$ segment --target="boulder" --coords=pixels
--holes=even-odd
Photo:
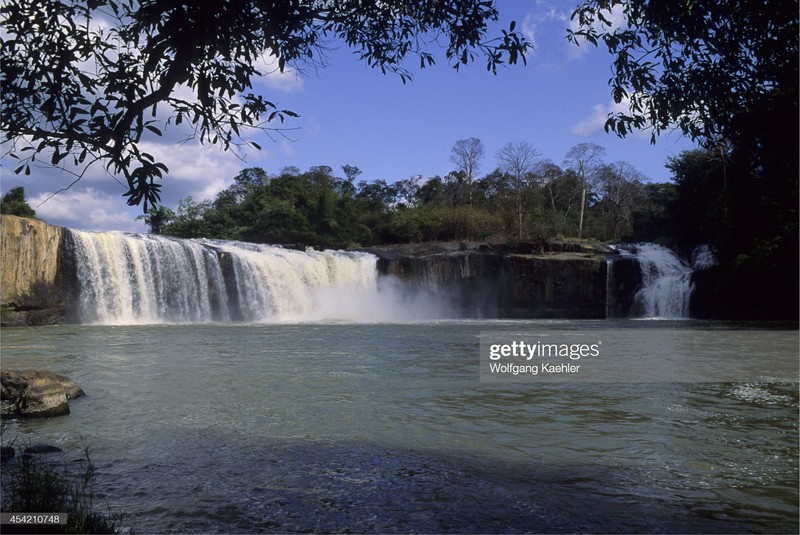
[[[0,415],[4,418],[28,418],[57,416],[69,414],[68,400],[85,395],[83,391],[75,382],[68,378],[50,371],[28,370],[2,370],[0,374]]]

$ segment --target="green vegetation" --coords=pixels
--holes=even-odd
[[[665,210],[657,197],[650,198],[641,174],[624,162],[605,164],[596,158],[592,166],[583,165],[581,179],[575,166],[564,168],[539,158],[538,151],[528,143],[509,143],[497,154],[498,168],[482,178],[472,176],[479,167],[483,153],[482,144],[476,137],[455,142],[453,154],[470,154],[457,162],[459,169],[441,177],[416,177],[393,182],[357,180],[362,172],[355,166],[343,165],[344,176],[337,176],[330,166],[316,166],[304,172],[290,167],[274,176],[259,168],[246,169],[234,178],[234,183],[211,200],[182,199],[174,212],[166,207],[151,208],[143,218],[153,232],[187,238],[200,237],[343,248],[380,244],[442,240],[544,240],[552,237],[578,234],[583,219],[585,237],[602,240],[635,239],[634,214],[643,226],[649,223],[647,212],[636,210],[646,205],[652,210]],[[581,214],[580,202],[585,191],[586,214]]]
[[[649,193],[661,201],[633,219],[638,231],[649,237],[662,236],[684,249],[700,243],[710,243],[718,253],[719,266],[714,276],[712,315],[751,317],[797,318],[799,297],[798,266],[800,235],[798,231],[798,182],[800,155],[798,92],[800,59],[799,56],[797,0],[775,0],[764,3],[729,0],[665,2],[642,0],[587,0],[576,9],[572,17],[578,24],[569,37],[574,43],[604,44],[613,57],[611,91],[615,103],[627,102],[629,109],[609,116],[605,129],[623,136],[637,128],[650,128],[654,138],[658,133],[676,127],[701,145],[702,150],[686,152],[668,163],[675,181],[675,187]],[[611,12],[624,15],[626,24],[615,24]],[[672,207],[662,214],[660,206]]]
[[[15,187],[7,192],[0,201],[0,214],[13,215],[22,217],[35,218],[36,216],[35,210],[29,205],[25,199],[25,194],[24,187]]]
[[[570,237],[608,242],[647,241],[663,243],[688,254],[699,244],[710,244],[718,254],[719,266],[715,273],[711,314],[720,317],[794,318],[797,314],[798,224],[796,168],[773,151],[791,149],[775,140],[774,150],[758,145],[749,152],[746,148],[700,149],[685,152],[666,163],[673,180],[668,183],[651,183],[627,162],[603,163],[601,146],[583,144],[568,151],[564,167],[539,157],[535,148],[526,143],[507,144],[497,155],[498,168],[479,178],[469,176],[462,166],[443,177],[415,177],[394,182],[357,180],[361,173],[357,167],[345,165],[342,176],[326,165],[303,171],[289,167],[274,176],[259,168],[246,169],[236,176],[233,184],[211,200],[182,199],[175,212],[165,207],[152,208],[144,218],[153,232],[187,238],[202,237],[333,248],[349,248],[380,244],[448,240],[474,240],[512,243]],[[455,148],[483,147],[476,138],[456,142]],[[480,155],[469,162],[472,172],[479,167],[483,150],[475,150]]]
[[[674,184],[646,184],[628,164],[603,164],[599,146],[581,143],[568,152],[563,167],[540,159],[528,143],[509,143],[498,155],[498,169],[477,178],[484,146],[476,137],[456,142],[450,158],[457,168],[445,177],[358,181],[358,169],[345,165],[343,179],[325,166],[270,175],[260,169],[243,170],[232,186],[212,200],[183,199],[175,212],[155,207],[165,166],[140,149],[140,141],[186,121],[200,141],[228,148],[243,144],[245,130],[273,131],[294,114],[251,92],[259,58],[274,58],[278,68],[321,63],[327,43],[343,42],[371,67],[409,79],[408,59],[424,68],[435,64],[434,50],[444,47],[446,60],[457,68],[483,56],[491,72],[500,64],[524,62],[532,47],[512,25],[493,38],[486,32],[499,15],[492,1],[398,2],[276,2],[274,6],[243,2],[173,2],[9,0],[0,7],[5,26],[0,48],[3,80],[1,125],[9,156],[21,160],[15,171],[27,173],[38,155],[59,168],[71,161],[83,173],[93,162],[126,179],[128,204],[143,204],[145,221],[154,231],[185,237],[200,236],[336,247],[422,240],[465,239],[535,240],[562,235],[605,240],[637,239],[664,242],[687,251],[702,242],[713,245],[721,261],[714,280],[715,314],[788,318],[798,317],[798,182],[800,155],[798,92],[798,21],[796,0],[773,0],[766,3],[719,0],[660,2],[645,0],[584,0],[574,11],[568,37],[576,45],[605,45],[612,57],[611,97],[628,109],[610,114],[605,129],[623,137],[636,130],[651,130],[653,143],[661,132],[677,128],[701,146],[668,162]]]
[[[5,463],[2,473],[2,512],[7,513],[38,513],[47,512],[68,513],[68,523],[63,525],[3,526],[3,533],[48,533],[83,534],[120,533],[118,515],[98,513],[94,510],[95,502],[94,486],[96,478],[95,468],[90,458],[88,447],[84,447],[84,458],[80,463],[54,462],[39,454],[23,454],[23,448],[19,448],[18,460],[13,460]],[[73,468],[79,464],[80,469]]]

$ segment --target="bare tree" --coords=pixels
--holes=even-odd
[[[587,190],[602,163],[602,157],[605,151],[604,148],[594,143],[582,143],[572,147],[567,153],[565,161],[565,165],[575,171],[581,179],[581,199],[578,234],[578,238],[582,238],[582,231],[584,218]]]
[[[527,176],[533,173],[536,165],[541,153],[532,144],[525,142],[510,142],[501,148],[496,155],[496,159],[501,170],[510,175],[513,182],[513,189],[515,193],[517,212],[517,229],[518,239],[522,239],[523,217],[523,207],[522,194],[525,186]]]
[[[480,139],[473,137],[457,140],[451,150],[450,161],[457,166],[458,170],[464,173],[466,181],[466,199],[468,204],[471,204],[471,197],[472,183],[480,166],[480,160],[484,157],[485,151],[484,145]]]
[[[599,189],[603,196],[603,200],[614,222],[613,239],[618,241],[620,233],[620,227],[623,222],[630,220],[632,211],[636,204],[645,196],[643,183],[645,176],[628,163],[620,161],[612,164],[602,166],[598,169],[597,178]]]

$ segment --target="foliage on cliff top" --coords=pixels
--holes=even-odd
[[[36,211],[26,202],[24,187],[19,186],[10,190],[4,195],[0,201],[0,214],[17,216],[21,217],[36,218]]]

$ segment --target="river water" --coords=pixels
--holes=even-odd
[[[502,330],[631,331],[644,328],[708,336],[708,354],[731,349],[714,341],[751,326],[708,321],[450,321],[411,323],[321,323],[98,326],[84,325],[3,329],[2,360],[4,369],[45,368],[73,377],[88,395],[71,402],[71,416],[13,423],[4,438],[58,445],[76,457],[85,440],[98,469],[96,492],[137,533],[290,532],[798,532],[798,385],[769,379],[748,382],[492,383],[479,381],[478,349],[481,332]],[[770,335],[764,337],[764,354],[769,354]]]

